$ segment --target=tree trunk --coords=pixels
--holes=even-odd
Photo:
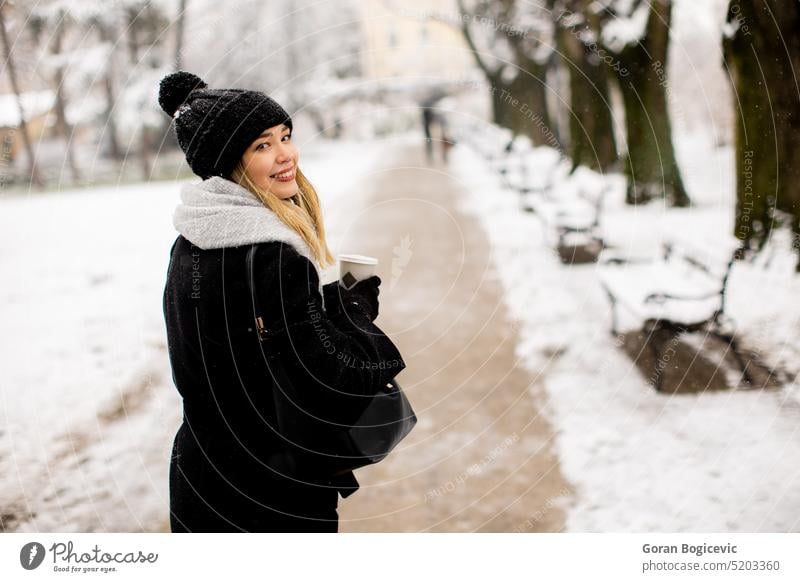
[[[130,62],[132,66],[136,66],[139,60],[138,53],[138,49],[137,30],[138,26],[137,19],[140,13],[133,9],[127,9],[127,43]]]
[[[103,87],[105,95],[105,117],[106,121],[104,131],[109,148],[110,157],[115,160],[121,160],[123,157],[122,148],[120,147],[114,113],[115,97],[113,83],[113,76],[115,71],[114,62],[115,43],[113,42],[112,35],[105,24],[101,22],[94,23],[98,28],[100,40],[111,44],[111,52],[109,55],[109,62],[104,76]]]
[[[136,19],[138,15],[134,10],[128,11],[128,24],[127,28],[128,34],[128,43],[131,62],[131,67],[135,69],[139,65],[138,58],[139,51],[138,40],[138,26]],[[146,127],[143,122],[140,126],[140,136],[139,159],[141,166],[143,180],[149,180],[151,171],[149,134]]]
[[[666,78],[671,9],[670,0],[652,0],[645,35],[638,43],[626,46],[618,55],[621,66],[619,70],[619,83],[624,102],[627,136],[627,151],[625,163],[625,172],[628,178],[627,202],[634,205],[664,195],[674,206],[688,206],[690,201],[682,180],[675,156],[672,140],[672,131],[667,103]]]
[[[0,33],[2,40],[4,50],[6,67],[8,72],[10,83],[15,96],[20,117],[20,130],[24,147],[27,155],[30,175],[31,184],[37,187],[42,187],[43,184],[37,168],[36,161],[25,117],[19,86],[17,81],[15,64],[12,55],[6,27],[4,6],[0,6]]]
[[[55,103],[56,123],[65,141],[65,148],[68,164],[70,167],[72,178],[75,183],[80,183],[82,178],[75,156],[74,147],[74,130],[69,123],[66,116],[66,102],[63,91],[64,83],[64,69],[63,65],[59,65],[56,69],[53,81],[55,88]],[[63,19],[60,19],[53,34],[52,55],[60,55],[62,51],[62,45],[64,29]]]
[[[112,70],[110,70],[105,74],[104,85],[104,89],[106,100],[106,108],[105,112],[106,124],[105,130],[107,137],[110,157],[115,160],[121,160],[123,156],[122,150],[119,144],[116,123],[114,115],[114,111],[115,98],[113,89]]]
[[[561,141],[555,120],[551,118],[547,102],[547,75],[549,64],[541,64],[527,57],[520,51],[517,55],[517,63],[522,69],[517,77],[508,88],[515,94],[521,96],[520,103],[514,106],[512,119],[515,120],[516,133],[527,135],[536,146],[546,145],[556,149],[562,149]]]
[[[734,234],[749,247],[761,247],[766,241],[776,219],[773,213],[776,208],[789,214],[796,241],[800,241],[800,91],[796,74],[800,69],[800,7],[796,0],[736,0],[728,9],[728,24],[739,24],[732,38],[724,40],[724,55],[731,74],[737,113],[735,138],[737,183],[737,198]]]
[[[561,148],[557,129],[552,125],[546,103],[546,89],[543,71],[540,77],[524,68],[511,83],[502,83],[496,77],[490,78],[493,119],[494,123],[512,130],[513,135],[524,135],[530,138],[533,144],[537,146],[546,145],[557,149]]]
[[[174,65],[176,71],[181,70],[183,58],[183,43],[185,19],[185,15],[187,8],[187,0],[180,0],[176,22],[175,31],[175,42]]]
[[[174,70],[178,71],[182,70],[184,58],[184,33],[188,0],[180,0],[175,23],[175,39],[173,59]],[[165,115],[158,130],[156,140],[160,142],[157,149],[162,152],[165,148],[174,149],[179,147],[176,136],[171,127],[173,120]]]
[[[563,17],[556,19],[556,37],[563,67],[568,71],[570,103],[569,120],[569,153],[574,168],[583,165],[596,170],[607,171],[617,163],[618,157],[613,127],[613,114],[609,92],[608,77],[608,64],[601,60],[596,52],[592,50],[584,38],[596,38],[599,30],[598,18],[590,12],[587,0],[578,0],[566,3],[571,11],[579,11],[588,22],[582,29],[566,24]]]

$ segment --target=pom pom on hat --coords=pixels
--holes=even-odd
[[[183,71],[179,71],[168,75],[163,78],[160,83],[159,100],[159,104],[164,111],[173,118],[178,109],[186,100],[191,92],[196,89],[204,89],[209,86],[199,77],[191,73]]]

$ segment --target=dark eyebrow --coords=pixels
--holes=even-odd
[[[259,136],[259,138],[270,137],[273,135],[272,132],[266,131]],[[288,130],[289,129],[287,125],[283,124],[282,125],[283,129],[282,131]]]

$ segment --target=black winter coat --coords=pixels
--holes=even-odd
[[[174,383],[183,399],[183,421],[174,440],[170,468],[170,503],[172,531],[338,531],[337,495],[348,496],[359,487],[352,472],[335,478],[321,473],[302,482],[277,475],[266,461],[284,445],[273,431],[272,381],[254,325],[253,301],[248,288],[244,257],[250,245],[202,250],[180,235],[173,245],[163,300],[163,307]],[[285,241],[258,242],[254,262],[254,279],[266,328],[285,331],[274,346],[293,384],[307,391],[329,418],[352,419],[353,401],[360,395],[370,394],[405,368],[401,355],[387,336],[375,325],[366,309],[342,303],[336,282],[324,286],[320,295],[318,274],[313,264]]]

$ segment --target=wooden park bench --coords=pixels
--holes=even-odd
[[[731,349],[746,382],[753,382],[734,335],[732,321],[725,311],[727,285],[732,267],[742,252],[737,242],[732,240],[719,252],[670,239],[663,244],[663,256],[656,258],[630,258],[604,253],[601,259],[600,281],[611,303],[612,316],[611,331],[614,336],[618,336],[620,328],[619,312],[622,307],[642,325],[641,330],[648,334],[650,348],[655,359],[654,382],[656,390],[661,391],[663,379],[660,363],[667,345],[683,333],[703,331],[725,342]]]

